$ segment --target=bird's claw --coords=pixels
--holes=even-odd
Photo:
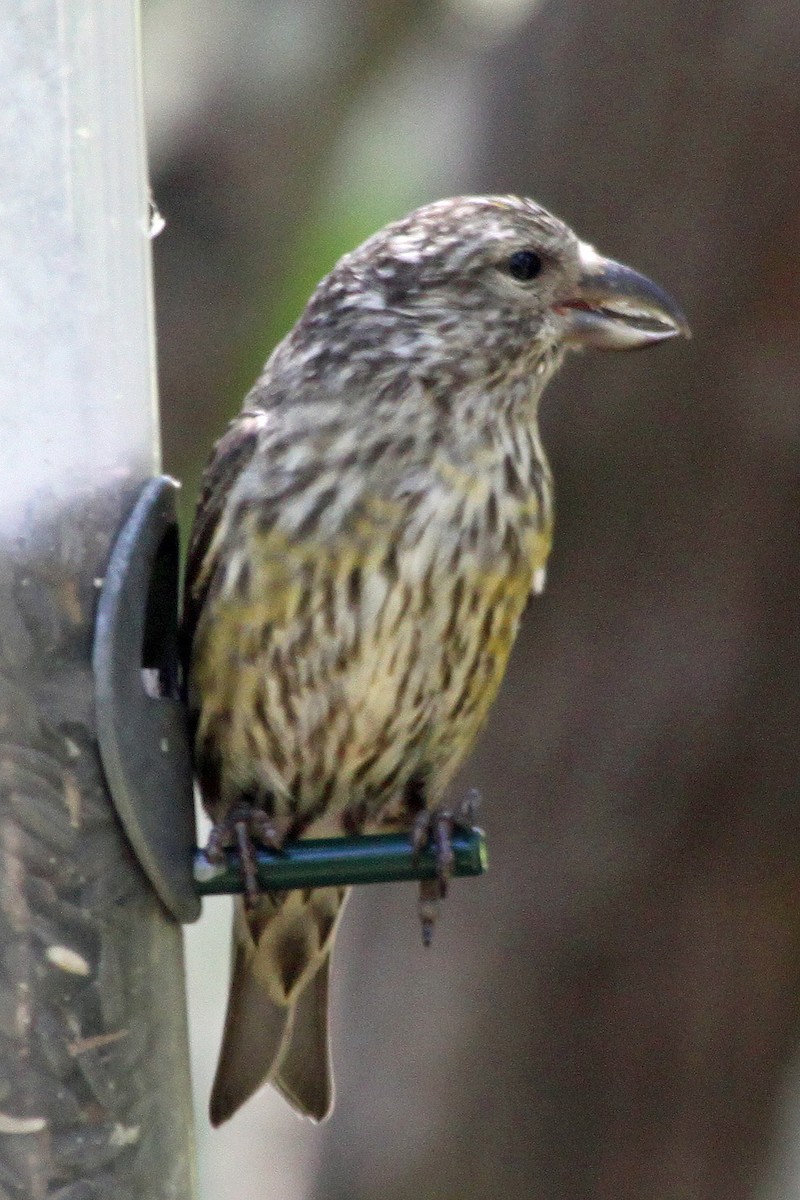
[[[477,789],[470,789],[465,798],[454,808],[444,806],[420,812],[414,820],[411,831],[411,844],[416,857],[430,844],[435,849],[436,877],[420,882],[418,909],[422,930],[423,945],[431,945],[434,924],[438,915],[439,902],[446,897],[455,861],[452,842],[455,829],[473,827],[480,797]]]
[[[263,810],[246,802],[231,808],[221,819],[214,823],[207,841],[205,852],[209,861],[216,863],[224,862],[226,850],[235,846],[238,850],[244,886],[244,898],[246,907],[253,908],[260,893],[257,877],[256,844],[275,850],[281,850],[287,831]]]
[[[423,946],[428,947],[432,943],[433,930],[438,914],[439,903],[442,895],[439,878],[420,881],[419,888],[418,911],[421,927]]]

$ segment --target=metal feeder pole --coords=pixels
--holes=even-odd
[[[91,656],[97,597],[115,536],[159,460],[153,357],[148,203],[139,79],[137,6],[134,0],[0,1],[2,106],[0,216],[0,685],[0,1197],[70,1200],[189,1200],[195,1190],[181,933],[138,865],[111,801],[99,755]]]

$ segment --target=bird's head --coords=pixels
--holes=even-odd
[[[635,349],[689,332],[685,316],[667,293],[646,277],[596,252],[564,223],[530,200],[516,197],[459,197],[428,204],[378,232],[340,261],[315,292],[296,330],[295,351],[302,346],[304,363],[316,376],[338,369],[349,383],[361,371],[374,382],[377,372],[399,367],[422,378],[440,377],[451,386],[485,379],[500,387],[510,379],[544,383],[570,348]]]

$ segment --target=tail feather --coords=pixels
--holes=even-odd
[[[223,1040],[210,1102],[210,1118],[215,1127],[233,1115],[263,1084],[272,1083],[298,1112],[318,1122],[329,1116],[334,1098],[328,1031],[328,991],[331,948],[346,894],[343,889],[328,887],[307,892],[297,891],[264,895],[248,912],[240,902],[235,908],[233,967]]]
[[[219,1061],[210,1099],[210,1121],[215,1127],[227,1120],[267,1081],[284,1047],[291,1037],[292,1009],[276,1003],[253,973],[246,947],[239,944],[234,947],[233,973]]]
[[[334,1093],[328,1027],[328,1005],[330,958],[327,954],[314,977],[304,990],[297,1002],[289,1035],[282,1045],[276,1070],[270,1082],[295,1109],[317,1122],[325,1120],[332,1112]]]

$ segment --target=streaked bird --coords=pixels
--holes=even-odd
[[[537,429],[537,407],[544,387],[571,348],[634,349],[689,331],[673,299],[647,278],[601,255],[533,201],[514,197],[463,197],[432,203],[380,231],[339,262],[320,283],[293,329],[275,349],[237,417],[216,446],[204,477],[189,550],[184,626],[185,662],[199,786],[214,827],[211,850],[237,839],[243,852],[249,893],[235,917],[233,975],[221,1054],[211,1101],[211,1120],[220,1124],[268,1080],[300,1112],[321,1121],[333,1105],[327,1018],[330,957],[345,894],[336,887],[255,897],[249,856],[252,842],[402,828],[436,839],[442,878],[423,892],[421,909],[427,931],[446,880],[449,833],[455,816],[446,792],[496,697],[527,598],[541,589],[553,530],[552,481]]]

